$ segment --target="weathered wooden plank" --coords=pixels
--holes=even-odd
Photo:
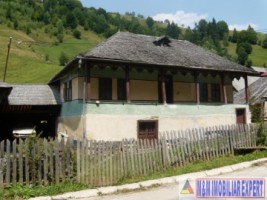
[[[19,150],[18,148],[19,152],[19,182],[22,186],[23,184],[23,157],[24,143],[22,139],[19,139]],[[0,157],[1,159],[1,155]]]
[[[85,184],[89,184],[89,141],[87,140],[85,140],[85,153],[84,151],[85,155]]]
[[[4,187],[4,158],[3,160],[4,156],[4,141],[1,141],[0,144],[0,191],[3,191]]]
[[[25,173],[26,184],[29,185],[30,182],[29,177],[29,156],[30,152],[29,147],[29,140],[28,137],[25,141],[25,169],[24,173]]]
[[[81,164],[80,168],[81,166],[80,179],[81,183],[85,183],[85,152],[86,140],[82,140],[81,143],[80,147],[81,147],[80,155],[81,159]]]
[[[190,132],[190,130],[187,130],[183,133],[185,133],[187,138],[188,138],[187,149],[188,147],[188,152],[189,162],[195,161],[194,160],[193,151],[192,140]]]
[[[137,140],[137,149],[138,163],[139,174],[142,175],[144,174],[144,172],[142,164],[143,164],[142,160],[142,156],[141,141],[139,140]]]
[[[183,138],[182,132],[179,131],[177,132],[178,136],[178,145],[181,150],[181,156],[182,164],[183,166],[186,162],[185,151],[184,147],[185,149],[185,138]]]
[[[54,150],[53,145],[54,147],[55,142],[51,142],[50,140],[48,147],[49,151],[49,158],[50,156],[49,163],[49,169],[50,173],[49,173],[52,180],[50,181],[55,182],[55,172],[54,168],[56,167],[54,160],[55,156],[54,154]]]
[[[11,149],[10,145],[10,141],[8,140],[6,140],[6,173],[5,182],[8,186],[10,183],[10,164],[11,166],[10,161],[11,163],[10,154],[10,147]]]
[[[56,183],[57,185],[60,181],[60,170],[61,172],[60,165],[60,154],[59,156],[60,142],[57,140],[55,140],[55,145],[54,149],[55,153],[55,177]]]
[[[60,181],[65,182],[66,180],[66,161],[67,159],[66,160],[67,153],[66,155],[67,148],[65,146],[65,140],[66,142],[65,138],[62,138],[59,144],[60,148],[60,161],[61,165],[60,176]]]
[[[16,140],[13,140],[12,145],[11,161],[12,165],[12,182],[13,186],[16,186],[17,172],[17,157],[16,144]]]
[[[80,182],[81,182],[81,143],[79,139],[76,140],[77,144],[77,152],[76,150],[77,156],[77,181]]]
[[[42,170],[43,172],[42,167],[42,163],[41,152],[42,154],[41,150],[42,152],[41,146],[42,148],[41,143],[41,139],[38,139],[36,143],[37,145],[36,150],[37,148],[37,152],[36,154],[38,159],[37,163],[38,162],[37,170],[37,174],[38,182],[41,186],[42,183]]]
[[[109,142],[109,152],[108,150],[109,156],[109,175],[110,175],[109,179],[110,183],[109,185],[113,185],[113,175],[114,173],[113,168],[114,170],[113,166],[113,162],[114,164],[113,159],[114,159],[113,152],[112,147],[113,149],[113,143],[111,142]]]
[[[43,171],[44,175],[43,173],[44,181],[44,185],[48,185],[48,165],[49,167],[48,162],[49,162],[48,159],[49,156],[48,151],[48,142],[46,138],[43,140],[44,146],[44,161],[43,165],[44,163]]]

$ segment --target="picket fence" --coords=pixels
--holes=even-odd
[[[224,126],[194,129],[183,131],[168,131],[160,133],[159,140],[146,140],[125,139],[121,141],[98,141],[78,140],[70,138],[51,140],[36,138],[27,138],[26,140],[0,141],[0,190],[6,186],[20,184],[25,185],[34,184],[45,185],[67,181],[79,182],[94,186],[103,186],[112,185],[118,183],[127,177],[142,176],[166,169],[172,166],[177,167],[199,160],[207,160],[224,155],[233,154],[235,148],[240,147],[252,147],[256,146],[256,141],[258,126],[249,124],[251,125],[228,125]]]

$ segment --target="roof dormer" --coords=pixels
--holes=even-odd
[[[168,46],[169,48],[171,41],[167,36],[162,36],[160,37],[156,40],[153,42],[156,46]]]

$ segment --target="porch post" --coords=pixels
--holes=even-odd
[[[195,87],[196,101],[197,104],[200,104],[200,95],[199,86],[198,77],[198,73],[194,73],[194,79]]]
[[[245,96],[246,104],[249,104],[249,99],[248,86],[248,80],[247,75],[244,76],[245,84]]]
[[[91,70],[90,66],[86,66],[86,73],[85,71],[86,75],[85,75],[86,77],[86,100],[89,101],[91,100]]]
[[[163,70],[161,72],[161,82],[162,96],[163,104],[167,104],[166,91],[165,76]]]
[[[226,90],[225,80],[225,76],[223,75],[221,75],[221,82],[223,94],[223,100],[224,104],[227,104],[228,102]]]
[[[131,102],[130,89],[130,82],[129,71],[129,67],[127,66],[125,70],[125,74],[126,84],[126,97],[127,103],[130,103]]]

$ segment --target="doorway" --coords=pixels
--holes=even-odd
[[[246,109],[242,108],[238,108],[237,110],[236,108],[236,123],[239,124],[246,124]]]

